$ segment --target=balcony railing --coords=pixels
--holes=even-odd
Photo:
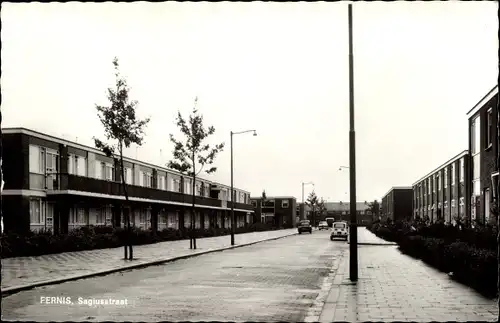
[[[68,174],[60,174],[60,190],[71,190],[80,191],[118,196],[124,196],[123,188],[121,183]],[[127,187],[127,192],[129,197],[141,198],[154,200],[174,202],[192,204],[192,195],[146,187],[137,186],[128,184]],[[219,200],[207,197],[195,196],[195,204],[200,205],[217,207],[221,207],[221,201]]]
[[[235,202],[234,203],[234,209],[239,209],[251,211],[254,207],[253,208],[252,204],[248,204]],[[231,205],[233,202],[227,201],[227,207],[230,208],[231,208]]]

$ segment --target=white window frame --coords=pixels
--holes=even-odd
[[[455,184],[456,167],[455,163],[454,162],[451,166],[451,185],[454,186]]]
[[[30,198],[29,203],[30,224],[31,225],[44,225],[46,220],[46,217],[44,204],[41,198]],[[39,222],[33,222],[33,216],[34,218],[32,207],[36,202],[38,208],[39,216],[38,215]]]
[[[289,206],[289,201],[287,200],[282,200],[282,204],[281,207],[284,208],[289,208],[290,204]]]
[[[139,186],[143,186],[145,185],[144,181],[145,177],[145,173],[143,171],[139,171]]]

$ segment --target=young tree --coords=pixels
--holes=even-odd
[[[314,225],[315,216],[315,214],[318,204],[319,204],[319,200],[315,192],[313,190],[309,195],[305,203],[311,208],[312,212],[312,221]]]
[[[325,215],[327,211],[327,209],[325,203],[326,201],[322,198],[321,198],[318,203],[318,212],[321,218],[322,216],[323,220]]]
[[[378,201],[377,200],[373,200],[375,201],[371,202],[368,204],[369,208],[368,210],[371,212],[372,216],[372,221],[374,221],[374,219],[378,219],[379,214],[380,210],[380,205]]]
[[[115,88],[108,88],[108,98],[110,102],[110,106],[102,106],[96,105],[97,113],[104,128],[106,140],[114,142],[110,144],[93,137],[96,148],[100,149],[109,157],[113,157],[116,162],[117,158],[116,153],[118,153],[121,177],[121,182],[126,201],[126,205],[121,207],[127,227],[127,245],[124,246],[124,255],[125,259],[133,260],[133,249],[130,237],[131,233],[130,216],[128,208],[129,204],[129,197],[128,197],[123,157],[123,148],[135,144],[139,146],[143,144],[144,130],[150,119],[148,118],[141,120],[136,117],[137,101],[131,101],[129,98],[129,92],[130,88],[127,86],[126,79],[120,75],[119,68],[118,59],[114,58],[113,63],[115,71]],[[127,257],[127,246],[128,244],[129,253]]]
[[[195,225],[195,200],[196,178],[199,173],[203,170],[204,166],[208,166],[212,165],[218,153],[222,151],[224,147],[224,143],[217,144],[212,147],[204,142],[209,136],[215,134],[215,129],[212,125],[205,129],[203,123],[203,116],[199,114],[196,107],[198,99],[196,96],[191,116],[189,116],[189,120],[184,119],[179,111],[176,119],[176,123],[185,138],[185,142],[177,141],[171,133],[170,140],[174,145],[173,156],[173,160],[169,161],[168,167],[192,177],[192,209],[190,235],[190,249],[196,249]],[[215,172],[217,167],[211,167],[204,171],[208,174]]]

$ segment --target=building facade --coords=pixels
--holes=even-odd
[[[489,223],[497,220],[492,214],[491,210],[496,202],[497,196],[498,170],[497,158],[498,154],[498,86],[496,86],[484,97],[468,112],[469,136],[469,147],[471,164],[470,171],[470,180],[471,190],[467,197],[470,202],[470,217],[473,224],[476,220],[480,223]]]
[[[459,217],[462,222],[467,222],[469,205],[467,198],[470,189],[469,178],[470,161],[468,150],[462,152],[414,183],[412,187],[413,193],[413,218],[427,219],[433,223],[440,219],[448,224],[455,223]]]
[[[141,228],[159,230],[167,228],[182,229],[191,225],[192,181],[190,177],[166,168],[124,157],[125,178],[130,203],[126,205],[122,186],[120,169],[118,159],[109,157],[97,149],[24,128],[5,128],[3,132],[3,165],[5,186],[3,193],[3,211],[5,231],[25,232],[31,230],[49,229],[54,232],[63,233],[75,228],[91,225],[108,225],[118,227],[124,225],[124,212],[129,212],[132,225]],[[253,211],[249,192],[237,188],[232,200],[229,187],[200,178],[195,181],[195,224],[197,228],[222,227],[230,227],[229,212],[233,199],[238,226],[243,226],[251,219],[250,215]]]
[[[381,209],[380,220],[385,221],[389,220],[393,221],[397,221],[408,220],[412,218],[412,198],[413,194],[412,187],[393,187],[381,198]]]
[[[250,197],[254,212],[254,220],[255,222],[271,224],[277,227],[291,228],[296,226],[297,222],[297,205],[296,198],[292,197],[267,197],[264,201],[262,197]]]

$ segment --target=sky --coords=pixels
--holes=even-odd
[[[104,132],[96,113],[95,104],[107,104],[106,91],[114,82],[112,59],[118,57],[121,71],[131,88],[130,97],[139,102],[137,112],[141,118],[150,117],[144,144],[126,151],[127,156],[163,166],[173,157],[169,134],[179,135],[174,119],[178,111],[187,116],[192,109],[195,96],[206,125],[213,125],[216,131],[208,143],[226,142],[226,149],[214,160],[217,172],[203,177],[230,185],[230,132],[255,129],[259,135],[234,135],[234,186],[259,197],[264,189],[268,196],[293,196],[302,201],[302,182],[314,182],[305,186],[305,197],[312,191],[329,201],[348,201],[349,169],[338,169],[349,164],[349,83],[347,2],[279,3],[266,2],[168,3],[34,3],[16,4],[3,2],[2,7],[2,76],[1,80],[3,127],[25,127],[93,146],[92,136],[104,138]],[[496,84],[498,75],[498,23],[497,2],[354,2],[353,7],[354,71],[357,201],[379,200],[394,186],[410,186],[421,177],[467,148],[467,112]]]

